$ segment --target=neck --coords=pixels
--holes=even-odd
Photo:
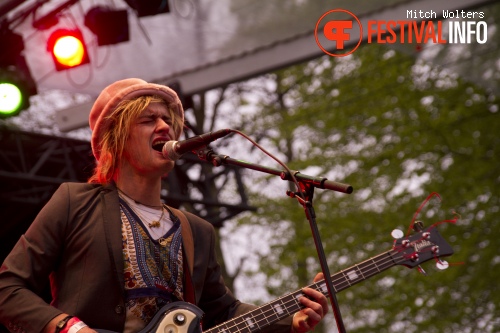
[[[136,180],[128,178],[128,177],[124,179],[119,177],[116,181],[116,185],[120,192],[131,199],[139,203],[147,206],[156,207],[161,207],[162,204],[160,196],[161,186],[161,179],[154,181],[149,181],[143,178],[137,179]]]

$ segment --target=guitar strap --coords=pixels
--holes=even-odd
[[[191,227],[184,213],[177,209],[171,207],[167,207],[179,218],[181,225],[181,232],[182,236],[184,253],[186,260],[183,260],[185,281],[184,300],[189,303],[196,304],[196,300],[193,282],[192,283],[192,278],[194,263],[194,241]]]

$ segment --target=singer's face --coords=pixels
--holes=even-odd
[[[173,169],[174,162],[166,160],[163,156],[161,150],[165,142],[176,139],[176,137],[173,129],[171,115],[166,106],[160,103],[151,103],[132,124],[122,160],[122,172],[127,170],[140,175],[151,177],[160,177]]]

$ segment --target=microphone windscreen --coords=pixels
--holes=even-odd
[[[162,153],[163,155],[167,160],[174,161],[178,160],[181,156],[180,154],[176,153],[175,149],[174,148],[177,143],[177,141],[171,140],[172,141],[167,141],[164,145],[162,149]]]

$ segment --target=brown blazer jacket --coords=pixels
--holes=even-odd
[[[125,320],[125,311],[121,222],[118,195],[116,186],[78,183],[63,183],[40,212],[28,230],[19,240],[0,268],[0,322],[12,332],[40,332],[49,321],[62,312],[77,316],[91,327],[122,332]],[[194,262],[192,280],[197,306],[204,311],[204,327],[209,327],[255,308],[254,306],[239,302],[225,285],[215,255],[215,233],[211,224],[192,214],[185,212],[192,230],[194,245]],[[275,332],[290,332],[290,318],[262,331]],[[49,306],[40,296],[47,284],[49,275],[53,300]]]

